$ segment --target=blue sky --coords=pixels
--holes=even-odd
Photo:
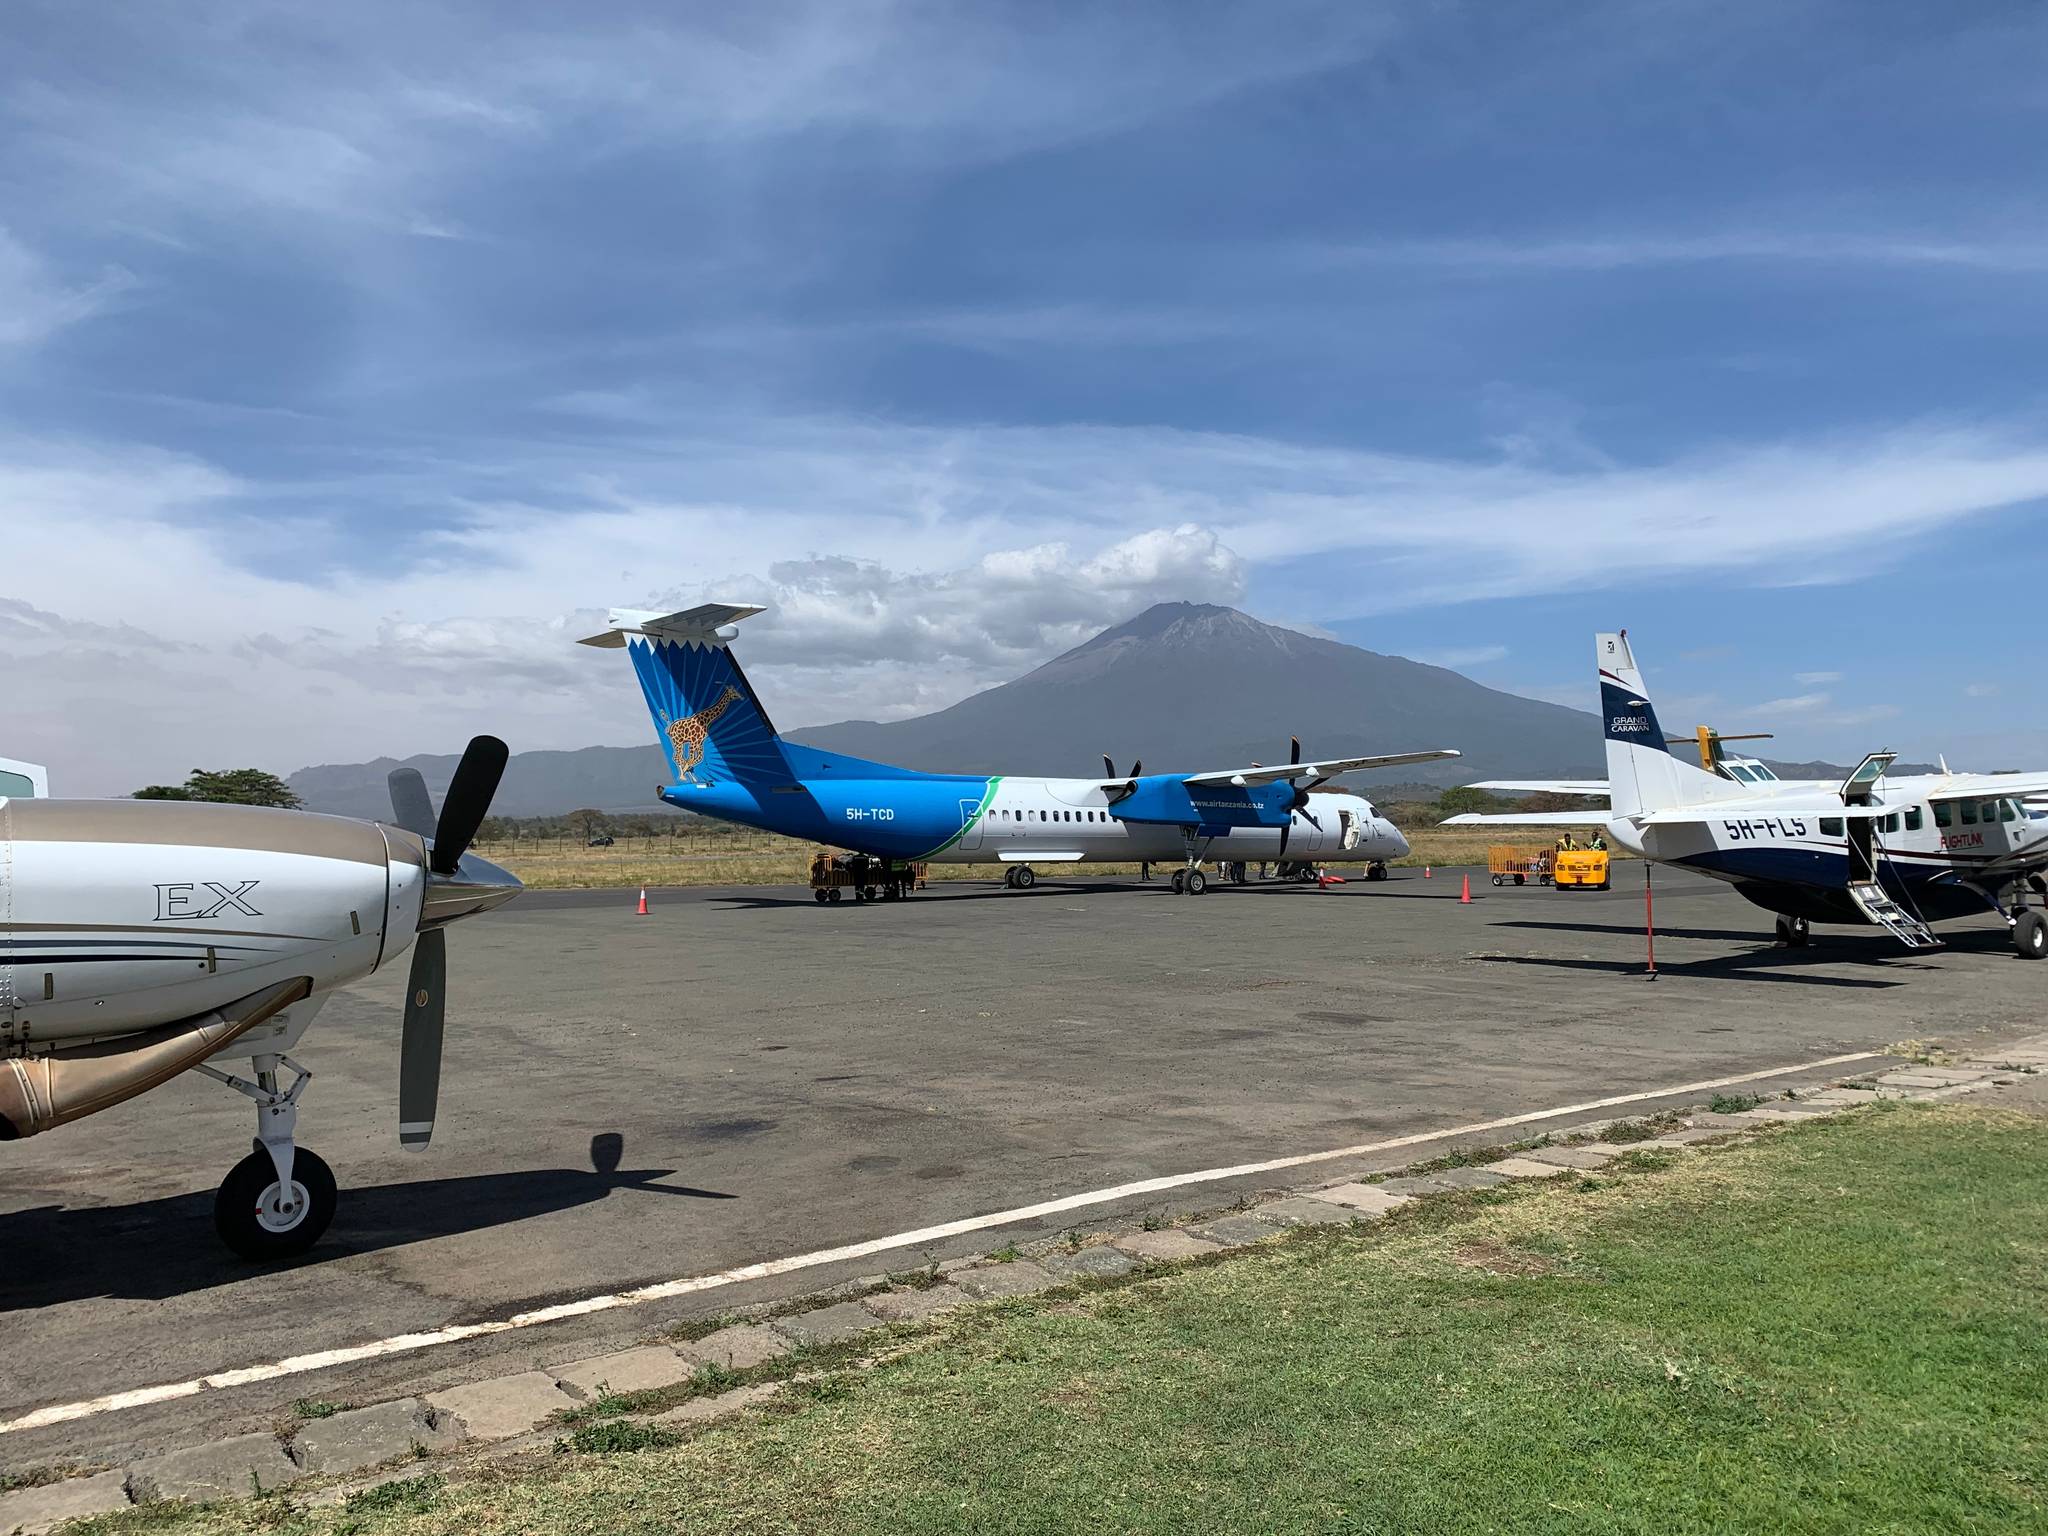
[[[2048,759],[2035,614],[2048,486],[2048,225],[2037,174],[2048,117],[2048,15],[2031,3],[1274,4],[644,6],[227,3],[111,8],[17,0],[0,15],[0,624],[11,664],[8,753],[52,761],[62,787],[107,793],[218,761],[300,764],[451,748],[488,727],[522,748],[639,740],[642,712],[622,668],[568,644],[602,609],[719,597],[772,602],[747,651],[782,723],[918,712],[1011,676],[1160,598],[1216,600],[1376,648],[1446,661],[1493,685],[1588,705],[1590,633],[1629,626],[1668,717],[1777,731],[1783,754],[1851,757],[1879,743],[1988,767]]]

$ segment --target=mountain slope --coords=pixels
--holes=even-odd
[[[829,750],[936,771],[1098,775],[1105,750],[1123,771],[1135,755],[1153,770],[1199,771],[1283,758],[1289,734],[1298,734],[1308,758],[1438,747],[1459,748],[1463,761],[1389,771],[1394,779],[1448,784],[1484,776],[1603,774],[1604,762],[1597,720],[1590,714],[1489,689],[1454,672],[1269,625],[1226,606],[1160,604],[1018,679],[926,716],[895,722],[850,721],[791,732],[791,738]]]

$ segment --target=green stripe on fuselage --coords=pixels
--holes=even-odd
[[[921,856],[916,861],[929,860],[955,846],[985,815],[1002,780],[1000,776],[988,778],[980,803],[971,815],[963,819],[960,828],[944,842]]]

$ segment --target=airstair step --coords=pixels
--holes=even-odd
[[[1939,948],[1939,941],[1925,923],[1899,906],[1877,881],[1857,881],[1849,883],[1847,890],[1852,901],[1873,924],[1885,928],[1910,949]]]

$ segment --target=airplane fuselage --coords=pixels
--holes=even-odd
[[[808,779],[796,786],[762,791],[732,780],[671,785],[660,792],[665,803],[700,814],[880,857],[906,861],[958,863],[1178,862],[1189,848],[1180,824],[1130,820],[1117,815],[1111,792],[1094,780],[992,776],[915,775],[902,777]],[[1206,859],[1380,864],[1407,854],[1407,840],[1369,801],[1349,793],[1319,793],[1283,827],[1192,823]]]
[[[1818,921],[1864,921],[1844,892],[1851,878],[1877,878],[1895,898],[1906,897],[1928,921],[1998,911],[1997,891],[2019,874],[2048,865],[2048,815],[2013,799],[1931,800],[1948,781],[1933,775],[1881,780],[1872,801],[1883,817],[1872,824],[1867,852],[1857,845],[1860,835],[1838,794],[1790,783],[1718,815],[1702,807],[1703,819],[1679,824],[1638,826],[1623,816],[1608,821],[1614,842],[1662,862],[1685,866],[1724,880],[1765,909]]]

